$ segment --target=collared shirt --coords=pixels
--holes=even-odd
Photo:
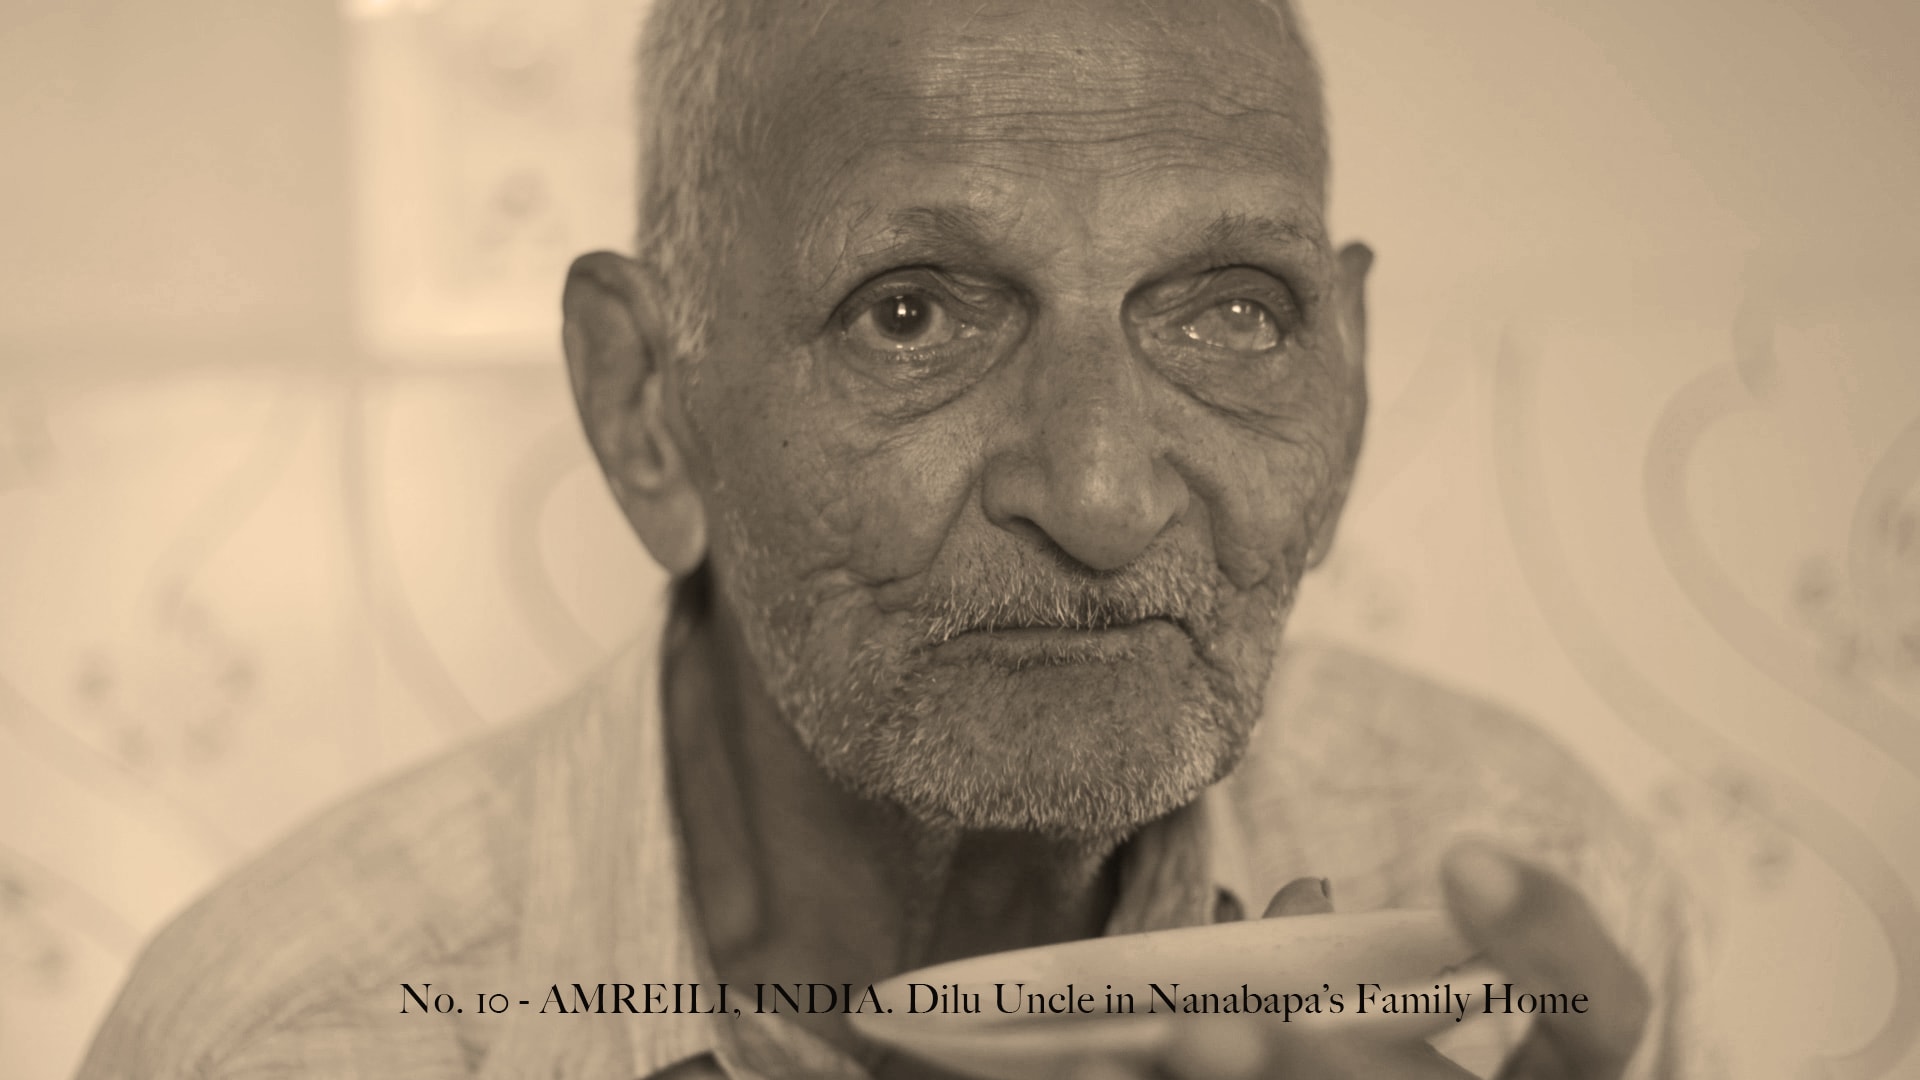
[[[80,1078],[268,1077],[863,1078],[850,1057],[780,1015],[668,1012],[555,1015],[550,991],[572,1008],[576,985],[635,985],[637,1006],[651,984],[700,984],[709,1009],[717,980],[704,947],[673,807],[661,712],[659,628],[655,626],[562,703],[344,803],[243,869],[167,927],[146,950],[93,1044]],[[1343,650],[1288,646],[1278,664],[1261,725],[1241,767],[1192,805],[1144,829],[1127,845],[1109,934],[1192,925],[1259,912],[1274,890],[1300,876],[1328,877],[1339,911],[1439,906],[1438,861],[1451,838],[1468,832],[1492,837],[1570,876],[1653,985],[1657,1007],[1631,1076],[1706,1076],[1710,1067],[1690,1011],[1698,958],[1681,893],[1644,834],[1572,760],[1536,729],[1495,708]],[[1509,1025],[1459,1054],[1487,1071],[1521,1031]]]

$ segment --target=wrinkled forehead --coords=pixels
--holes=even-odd
[[[795,8],[783,44],[770,59],[755,88],[765,122],[751,151],[757,175],[771,179],[771,202],[785,212],[814,212],[851,173],[885,159],[968,167],[1012,184],[1072,172],[1121,176],[1162,168],[1278,176],[1318,203],[1326,168],[1319,81],[1309,55],[1274,11],[1259,0],[843,0]]]

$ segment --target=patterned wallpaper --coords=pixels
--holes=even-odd
[[[1449,15],[1380,2],[1305,5],[1328,67],[1337,136],[1336,222],[1375,244],[1374,411],[1363,469],[1335,556],[1308,585],[1294,630],[1371,649],[1534,714],[1653,824],[1710,909],[1718,963],[1713,992],[1740,1076],[1790,1075],[1804,1061],[1837,1078],[1912,1075],[1920,980],[1920,723],[1920,367],[1912,353],[1920,226],[1886,177],[1920,176],[1909,125],[1920,91],[1885,61],[1886,14],[1861,3],[1732,14],[1719,0],[1591,6],[1508,0]],[[0,1072],[30,1078],[65,1076],[144,938],[236,861],[342,793],[556,694],[626,632],[661,584],[606,498],[572,418],[549,324],[560,265],[573,251],[620,242],[613,166],[597,144],[617,113],[579,114],[568,104],[619,79],[605,41],[630,10],[586,3],[531,10],[502,3],[355,2],[340,13],[356,66],[354,203],[362,214],[459,177],[472,189],[412,233],[356,248],[362,347],[288,349],[187,364],[148,363],[136,341],[80,364],[0,356]],[[423,114],[367,109],[430,101],[450,133],[431,147],[407,145]],[[576,118],[533,150],[519,137],[552,114]],[[1798,95],[1761,79],[1790,53]],[[576,45],[601,58],[575,69],[554,60]],[[1797,95],[1835,106],[1817,114],[1779,104]],[[1820,192],[1818,228],[1795,195]]]

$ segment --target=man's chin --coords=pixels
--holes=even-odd
[[[1011,665],[1005,652],[988,649],[963,664],[957,655],[930,667],[882,714],[841,729],[815,748],[830,771],[861,793],[898,804],[923,821],[970,830],[1024,830],[1066,836],[1121,836],[1184,805],[1232,768],[1244,748],[1252,718],[1217,697],[1197,662],[1155,662],[1154,654],[1119,660],[1035,661],[1034,652],[1058,651],[1056,643],[1038,650],[1023,647]]]
[[[1059,837],[1120,838],[1190,802],[1235,764],[1240,748],[1218,738],[1159,739],[1151,749],[1124,740],[1092,748],[1048,746],[1037,733],[1024,737],[1010,737],[993,746],[970,746],[959,753],[938,753],[890,763],[884,795],[923,821],[969,831],[1027,831]]]

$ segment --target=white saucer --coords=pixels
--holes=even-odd
[[[853,1014],[851,1021],[862,1035],[958,1072],[987,1080],[1031,1080],[1062,1075],[1069,1064],[1095,1055],[1147,1061],[1171,1038],[1178,1024],[1191,1021],[1193,1006],[1210,1013],[1257,1009],[1270,1023],[1296,1028],[1338,1028],[1384,1039],[1422,1038],[1453,1024],[1460,1011],[1383,1012],[1380,1006],[1391,994],[1433,993],[1436,982],[1477,998],[1481,983],[1493,979],[1485,968],[1463,968],[1473,952],[1441,911],[1394,910],[1368,913],[1295,916],[1091,939],[965,959],[902,974],[874,987],[889,1012]],[[1379,984],[1375,999],[1361,1012],[1358,984]],[[1304,1011],[1308,995],[1318,994],[1318,1011]],[[1270,1015],[1263,1007],[1278,1003],[1283,1015]],[[1132,994],[1133,1013],[1124,1012],[1125,994]],[[956,1011],[977,1002],[979,1012]]]

